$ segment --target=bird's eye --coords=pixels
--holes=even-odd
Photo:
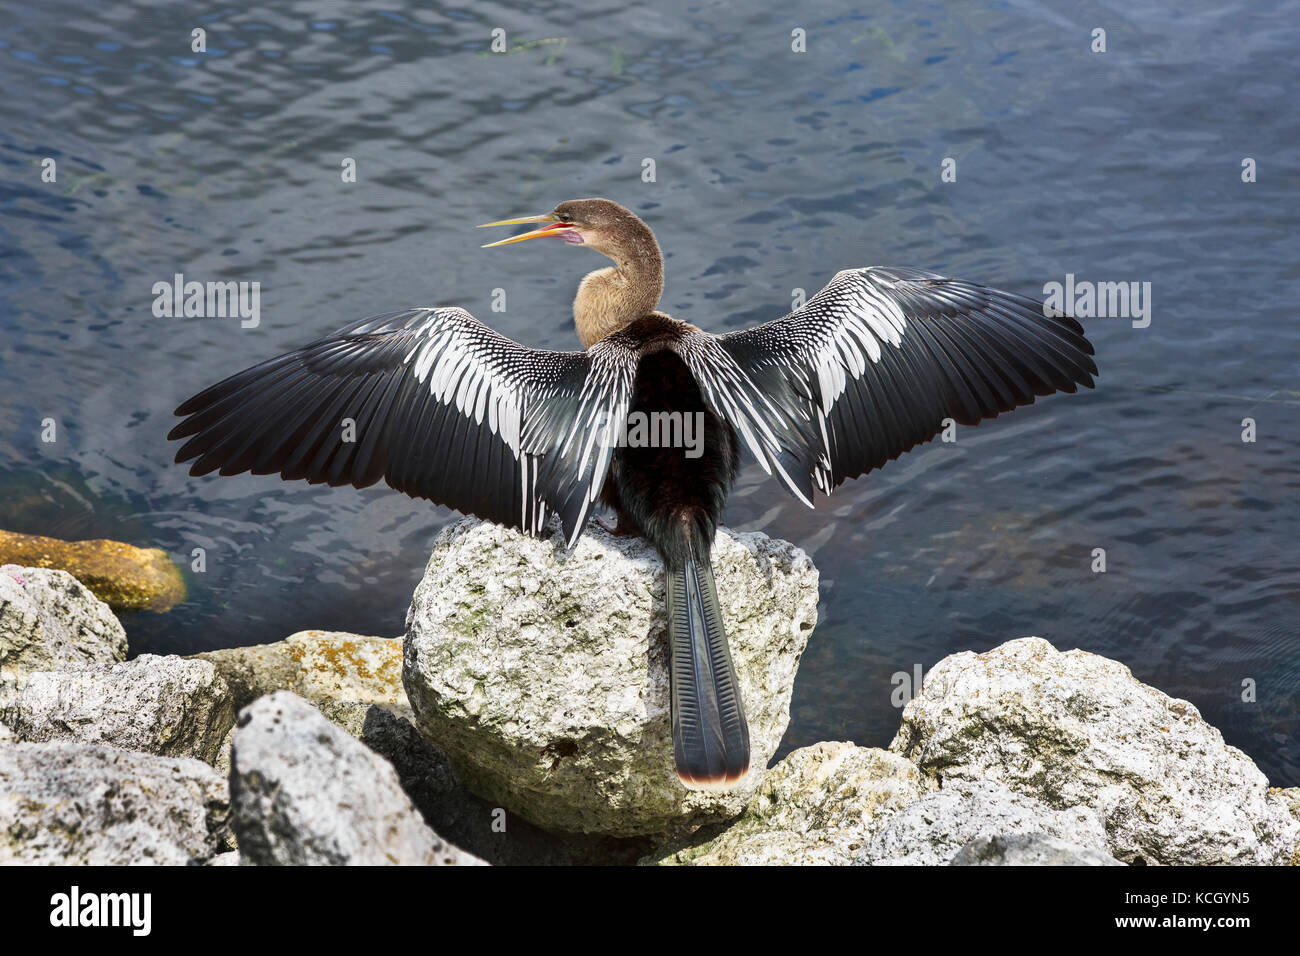
[[[572,214],[565,212],[563,213],[559,213],[558,216],[559,221],[563,222],[568,223],[572,222]]]

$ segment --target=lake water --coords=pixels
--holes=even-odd
[[[1244,9],[1143,3],[799,4],[797,15],[722,3],[510,6],[324,2],[194,7],[136,2],[52,3],[7,6],[0,30],[0,435],[0,527],[70,538],[107,537],[163,547],[187,564],[194,546],[208,553],[185,606],[126,620],[134,652],[178,652],[270,641],[307,627],[396,635],[446,510],[384,490],[324,489],[254,477],[189,479],[165,439],[176,404],[204,386],[364,315],[416,305],[460,304],[522,343],[576,348],[568,307],[580,275],[604,261],[555,242],[484,251],[475,223],[547,210],[562,199],[602,194],[635,208],[655,229],[668,256],[665,310],[716,331],[781,315],[798,287],[811,294],[842,268],[881,263],[930,269],[1041,297],[1047,281],[1150,282],[1150,320],[1087,320],[1102,375],[1095,393],[1054,397],[921,450],[839,490],[817,513],[805,510],[750,464],[730,504],[729,524],[797,541],[822,568],[822,616],[800,670],[785,749],[828,738],[886,746],[898,724],[891,676],[1028,634],[1120,659],[1141,679],[1192,702],[1279,785],[1300,785],[1300,575],[1300,393],[1297,389],[1300,188],[1300,3],[1263,1]],[[179,272],[188,279],[260,282],[260,320],[155,318],[152,287]],[[807,53],[791,52],[793,28],[806,29]],[[356,160],[357,183],[342,183],[343,159]],[[499,26],[512,52],[487,52]],[[193,29],[206,30],[206,53],[191,52]],[[56,160],[57,182],[41,182],[44,158]],[[1106,29],[1106,53],[1091,52],[1095,27]],[[44,419],[56,420],[57,442],[40,441]],[[495,288],[507,290],[507,312],[491,311]],[[1257,182],[1242,182],[1243,159],[1255,160]],[[1105,548],[1106,573],[1093,572],[1093,549]],[[941,180],[944,158],[955,160],[956,181]]]

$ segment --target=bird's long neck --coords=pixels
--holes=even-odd
[[[591,272],[582,281],[573,305],[575,326],[584,347],[589,347],[655,309],[662,294],[664,281],[662,255],[653,234],[643,226],[644,233],[636,235],[624,246],[604,252],[616,265]]]

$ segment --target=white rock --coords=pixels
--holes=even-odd
[[[409,710],[402,682],[402,639],[358,635],[344,632],[310,630],[296,633],[281,641],[271,644],[222,649],[194,655],[196,659],[211,661],[229,685],[234,696],[236,708],[241,708],[260,697],[278,690],[288,690],[316,704],[324,701],[374,703],[402,713]]]
[[[227,785],[211,767],[195,759],[141,754],[76,742],[40,743],[0,742],[0,865],[27,864],[127,865],[204,863],[229,846]]]
[[[945,780],[943,789],[927,794],[884,820],[854,863],[860,865],[940,865],[949,863],[971,841],[979,837],[1036,833],[1058,838],[1079,846],[1104,850],[1107,837],[1096,814],[1086,806],[1056,810],[996,783],[985,781]]]
[[[1287,808],[1293,819],[1300,823],[1300,787],[1284,788],[1270,788],[1270,793],[1273,798],[1280,801]],[[1300,842],[1299,840],[1288,864],[1292,866],[1300,866]]]
[[[235,721],[227,687],[211,663],[172,656],[143,655],[135,659],[111,665],[31,673],[0,689],[0,720],[7,724],[18,738],[27,741],[74,740],[160,755],[195,757],[212,763],[218,756],[221,741]]]
[[[315,707],[288,691],[278,691],[253,703],[241,712],[234,738],[231,775],[232,820],[243,865],[474,865],[482,862],[446,844],[425,825],[401,787],[393,767],[319,713]]]
[[[1028,638],[1009,642],[984,654],[960,653],[941,660],[925,677],[922,693],[909,703],[891,749],[914,760],[923,773],[941,776],[946,789],[953,780],[995,780],[1059,809],[1082,805],[1095,809],[1107,829],[1110,852],[1121,861],[1174,864],[1282,864],[1290,861],[1300,838],[1300,824],[1289,815],[1282,797],[1269,793],[1267,780],[1244,753],[1225,744],[1219,731],[1203,721],[1195,707],[1138,682],[1123,664],[1078,650],[1061,653],[1039,638]]]
[[[1124,866],[1104,851],[1078,845],[1039,833],[976,837],[953,858],[950,865],[971,866]]]
[[[825,742],[795,750],[769,771],[761,788],[746,812],[719,835],[702,843],[697,839],[659,854],[654,862],[665,864],[714,865],[833,865],[850,863],[888,816],[913,802],[934,786],[908,760],[882,749],[860,747],[848,742]]]
[[[114,663],[125,659],[127,647],[125,631],[110,609],[70,574],[60,570],[5,566],[0,572],[0,678],[17,676],[28,672],[53,670],[64,667]]]
[[[570,555],[556,536],[542,541],[469,518],[445,530],[438,539],[408,615],[403,677],[418,726],[447,756],[461,781],[481,796],[547,829],[626,836],[664,832],[738,814],[755,792],[787,726],[795,670],[816,618],[818,573],[806,554],[792,545],[757,534],[719,532],[713,555],[715,577],[750,728],[752,768],[746,784],[726,793],[688,791],[677,778],[672,758],[662,564],[650,546],[640,538],[616,538],[591,525]]]

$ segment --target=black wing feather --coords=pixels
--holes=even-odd
[[[917,270],[874,267],[842,272],[800,309],[770,323],[718,337],[696,332],[679,347],[713,410],[734,425],[767,469],[780,460],[827,492],[845,481],[879,467],[939,433],[947,417],[968,426],[1057,391],[1074,392],[1078,386],[1093,387],[1094,349],[1073,317],[1047,316],[1033,299]],[[797,496],[811,503],[796,474],[785,482]]]
[[[279,473],[285,479],[364,487],[383,479],[398,490],[536,534],[541,533],[547,513],[558,513],[570,543],[580,534],[609,466],[609,448],[602,444],[585,457],[572,452],[592,422],[625,416],[638,356],[605,342],[584,353],[528,349],[493,331],[461,309],[413,309],[364,319],[316,342],[233,375],[182,403],[175,413],[183,418],[168,438],[188,439],[177,454],[177,462],[192,461],[191,474]],[[355,441],[344,441],[344,419],[355,422]]]

